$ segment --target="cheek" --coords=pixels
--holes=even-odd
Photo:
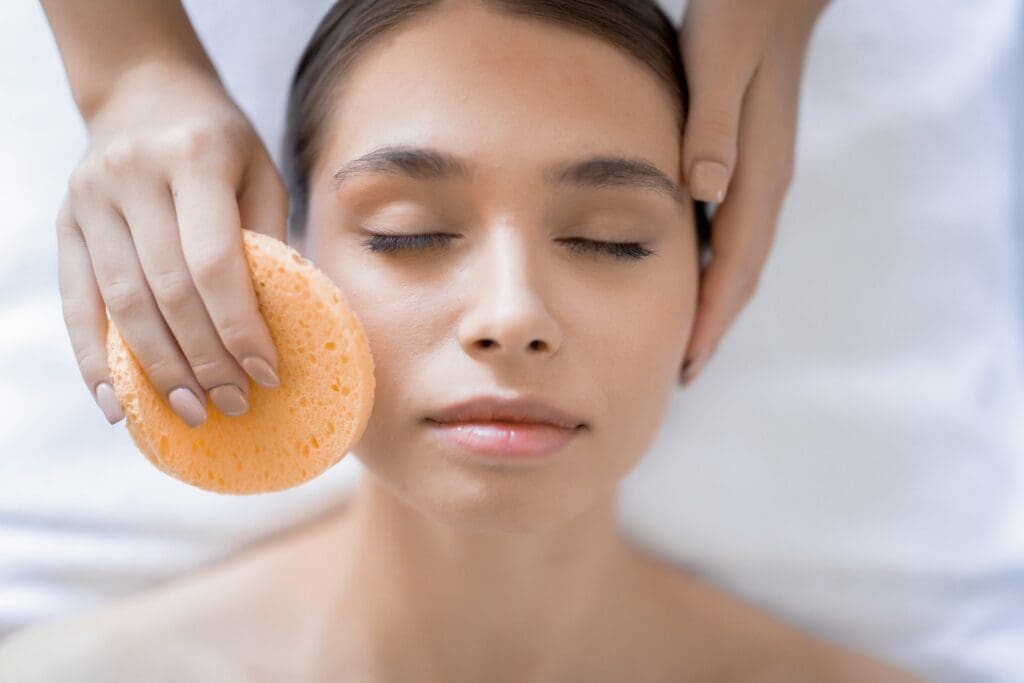
[[[611,446],[619,452],[617,465],[629,468],[642,458],[659,432],[678,385],[678,378],[691,333],[697,306],[699,271],[693,227],[687,224],[674,238],[662,242],[655,257],[657,266],[648,269],[628,300],[618,301],[609,313],[617,318],[618,324],[605,323],[600,328],[605,336],[600,344],[601,362],[595,365],[604,376],[599,384],[607,390],[615,391],[606,398],[613,413],[608,421],[617,432],[609,440],[619,442]]]
[[[672,239],[659,245],[655,262],[643,269],[642,274],[624,286],[607,289],[596,318],[587,322],[588,330],[582,337],[600,358],[599,369],[609,375],[602,384],[606,387],[621,387],[632,399],[646,387],[657,395],[674,387],[692,329],[697,305],[698,271],[694,246],[683,239]]]
[[[364,441],[364,449],[369,453],[370,444],[392,443],[409,435],[405,430],[415,428],[421,410],[425,410],[424,393],[417,378],[421,376],[424,356],[435,353],[439,338],[454,324],[438,317],[437,312],[445,310],[444,295],[433,287],[418,285],[410,279],[397,278],[383,265],[363,254],[361,246],[349,240],[335,239],[321,242],[322,247],[317,264],[339,287],[365,329],[374,359],[376,384],[374,406]]]
[[[594,385],[604,392],[608,413],[605,424],[615,433],[603,435],[608,439],[609,457],[620,460],[630,456],[630,461],[617,464],[630,466],[642,457],[660,428],[675,389],[690,333],[696,307],[696,264],[692,269],[683,267],[668,269],[649,280],[637,295],[604,307],[605,316],[593,325],[602,333],[589,341],[594,360],[591,364],[595,376]],[[674,259],[675,264],[685,263]]]

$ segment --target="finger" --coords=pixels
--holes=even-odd
[[[241,227],[273,237],[287,243],[288,194],[277,170],[262,148],[257,154],[247,170],[246,177],[243,181],[239,204]]]
[[[109,423],[114,424],[125,417],[113,388],[106,360],[106,343],[107,321],[102,297],[94,276],[86,244],[72,213],[69,200],[66,196],[57,217],[58,274],[63,316],[82,377]]]
[[[724,335],[756,290],[764,264],[774,239],[779,213],[792,176],[796,97],[780,79],[769,77],[767,70],[752,83],[740,135],[741,144],[732,190],[715,215],[711,232],[711,260],[702,273],[696,318],[686,357],[684,382],[691,381],[711,357]]]
[[[259,310],[251,275],[243,247],[239,211],[234,188],[224,174],[211,175],[207,172],[182,172],[171,181],[184,256],[194,282],[224,346],[253,379],[264,386],[273,387],[280,383],[276,371],[278,358],[269,329]]]
[[[224,347],[194,284],[182,251],[171,194],[167,186],[147,178],[127,182],[120,198],[120,204],[133,238],[143,272],[160,311],[199,384],[205,389],[222,414],[234,416],[248,412],[248,375]]]
[[[684,32],[682,50],[689,94],[689,105],[682,145],[681,173],[694,199],[716,202],[724,201],[735,168],[737,153],[737,140],[744,97],[756,69],[759,57],[741,38],[751,31],[747,22],[723,12],[700,15],[705,4],[699,3],[694,10],[695,16],[687,17],[687,25],[700,24],[705,30]],[[734,40],[727,42],[720,40],[723,35],[733,36]]]
[[[206,394],[198,382],[159,310],[143,273],[128,227],[120,214],[111,203],[98,194],[95,185],[74,181],[72,199],[76,221],[81,227],[90,256],[96,280],[111,318],[152,384],[166,399],[171,408],[189,426],[194,427],[206,421]]]

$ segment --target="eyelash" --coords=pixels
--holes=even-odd
[[[409,248],[417,251],[434,246],[447,247],[451,236],[436,233],[417,235],[390,235],[373,232],[370,237],[361,243],[373,253],[390,253]],[[639,260],[656,253],[635,242],[607,242],[576,238],[564,240],[574,250],[583,253],[597,253],[609,255],[618,260]]]

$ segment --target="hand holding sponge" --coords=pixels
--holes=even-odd
[[[375,387],[373,359],[365,331],[333,281],[291,247],[271,237],[243,229],[243,242],[260,309],[278,349],[280,385],[270,390],[250,381],[248,413],[229,418],[213,408],[204,424],[190,429],[172,410],[154,388],[111,320],[108,325],[107,360],[116,394],[124,410],[127,428],[138,449],[160,470],[196,487],[221,493],[246,494],[279,491],[309,481],[339,461],[360,439],[371,414]]]

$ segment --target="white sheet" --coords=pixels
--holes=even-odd
[[[823,636],[911,667],[934,681],[1024,681],[1024,321],[1022,181],[1024,177],[1024,1],[833,0],[819,26],[809,53],[799,135],[798,168],[760,289],[694,388],[678,393],[654,449],[623,485],[622,516],[626,530],[668,557],[693,565],[710,579]],[[53,218],[68,175],[84,147],[84,135],[41,12],[34,2],[15,0],[0,10],[0,206],[4,206],[0,249],[0,634],[31,621],[68,614],[162,581],[330,509],[358,480],[360,467],[353,457],[303,487],[272,495],[227,498],[183,486],[159,473],[135,451],[123,426],[108,427],[80,380],[59,311]],[[327,0],[282,3],[198,2],[186,3],[232,91],[276,150],[291,67]]]

